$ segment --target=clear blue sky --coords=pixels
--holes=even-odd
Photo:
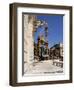
[[[37,15],[37,19],[40,20],[45,20],[48,24],[48,38],[47,36],[48,39],[49,47],[52,47],[54,44],[61,43],[59,42],[63,43],[63,15]],[[40,28],[38,28],[36,33],[35,31],[34,38],[35,42],[37,43],[37,39],[39,34],[43,34],[44,36],[44,28],[42,27]]]

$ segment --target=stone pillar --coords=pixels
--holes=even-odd
[[[28,15],[24,15],[24,61],[28,63],[33,63],[34,61],[34,45],[33,32],[33,17],[31,15],[31,17]]]

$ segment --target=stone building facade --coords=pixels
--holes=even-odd
[[[36,45],[35,43],[34,50],[35,55],[34,53],[35,56],[33,56],[39,59],[39,61],[42,60],[48,60],[49,58],[49,53],[48,42],[45,40],[43,35],[38,37],[38,41]]]
[[[50,51],[50,55],[49,53],[50,56],[50,59],[59,59],[60,57],[60,60],[63,60],[63,44],[61,43],[57,44],[55,44],[55,45],[51,47],[49,51]]]

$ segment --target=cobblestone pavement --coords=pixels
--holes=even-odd
[[[45,74],[52,73],[62,73],[63,72],[63,68],[59,67],[58,67],[54,65],[53,64],[52,60],[45,60],[43,61],[42,61],[34,63],[31,65],[29,66],[28,64],[28,68],[25,73],[26,74],[44,74],[47,73]],[[25,64],[25,66],[24,69],[26,66]]]

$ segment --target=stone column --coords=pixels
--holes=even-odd
[[[31,15],[31,17],[28,15],[24,15],[24,61],[28,63],[33,63],[34,61],[34,45],[33,32],[33,19]],[[29,17],[30,17],[30,18],[29,19]]]

